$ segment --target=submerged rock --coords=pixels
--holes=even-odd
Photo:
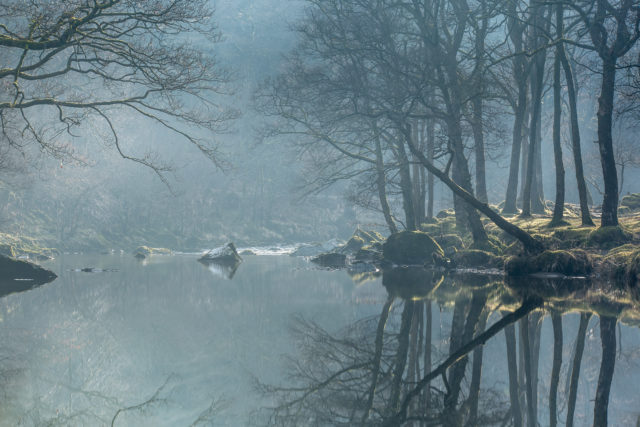
[[[321,254],[311,259],[311,261],[319,265],[324,267],[335,268],[341,268],[346,266],[346,255],[338,253],[331,252],[327,253]]]
[[[198,261],[205,263],[213,263],[225,265],[235,265],[241,262],[242,260],[236,249],[234,244],[230,242],[225,245],[217,248],[212,249],[204,253]]]
[[[27,280],[41,283],[47,283],[57,278],[57,275],[51,271],[43,268],[42,267],[27,261],[14,259],[0,254],[0,280],[6,281],[17,280]]]
[[[384,259],[398,265],[433,265],[435,261],[444,257],[443,251],[436,241],[427,234],[419,231],[404,231],[390,235],[383,245],[383,255]]]
[[[309,243],[301,244],[296,250],[291,253],[291,256],[316,256],[322,253],[331,252],[344,245],[344,241],[336,239],[333,239],[323,243],[315,242],[317,243]]]
[[[246,249],[242,251],[241,250],[240,255],[246,256],[244,255],[253,256],[258,255],[253,250],[249,249]]]

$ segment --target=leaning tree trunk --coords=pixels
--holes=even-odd
[[[469,192],[457,184],[448,177],[446,173],[437,168],[433,163],[429,162],[425,156],[408,139],[408,144],[411,151],[422,164],[422,165],[469,205],[470,209],[470,214],[474,214],[477,221],[482,225],[480,218],[476,210],[487,216],[494,224],[507,233],[519,240],[523,245],[526,252],[533,254],[541,252],[545,249],[544,245],[522,229],[506,220],[499,214],[489,207],[489,205],[478,200]],[[402,131],[406,134],[408,129],[401,127]],[[482,231],[485,231],[483,226]]]
[[[615,58],[605,58],[603,61],[603,70],[601,92],[598,101],[599,108],[597,113],[598,123],[598,143],[603,174],[604,184],[604,197],[602,207],[601,227],[619,225],[617,212],[618,204],[618,181],[612,139],[612,120],[615,82],[616,68],[616,62]]]

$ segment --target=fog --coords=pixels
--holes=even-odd
[[[181,345],[180,329],[198,328],[193,318],[238,320],[233,299],[244,299],[274,317],[281,299],[287,315],[322,306],[322,325],[298,317],[290,337],[283,329],[258,336],[269,363],[248,358],[224,375],[246,381],[233,386],[234,393],[263,392],[222,421],[231,426],[236,415],[246,423],[269,402],[277,404],[266,416],[270,424],[293,425],[306,422],[367,425],[482,424],[536,425],[543,415],[554,426],[560,413],[571,425],[579,383],[595,398],[578,400],[576,419],[607,425],[607,407],[616,408],[612,420],[636,420],[619,388],[611,392],[616,401],[608,407],[616,357],[615,326],[622,322],[636,344],[640,275],[640,11],[634,0],[600,0],[499,2],[491,0],[71,0],[0,1],[0,264],[0,325],[6,320],[7,352],[40,350],[46,340],[35,332],[25,347],[13,329],[41,330],[49,319],[65,332],[50,338],[65,349],[63,337],[76,323],[60,313],[79,311],[92,298],[104,306],[104,322],[112,327],[117,317],[138,319],[135,306],[143,305],[165,326],[152,338]],[[27,412],[34,425],[95,409],[82,423],[107,422],[136,407],[114,397],[103,407],[69,408],[59,417],[53,409],[70,396],[41,382],[36,359],[16,368],[20,395],[7,395],[12,403],[0,411],[18,420]],[[131,350],[131,370],[149,365],[137,392],[126,394],[125,379],[109,368],[79,369],[77,383],[105,384],[101,397],[121,393],[131,401],[189,364],[177,352],[167,364]],[[482,345],[504,328],[510,367],[503,391],[481,378]],[[197,375],[211,360],[234,359],[223,347],[235,339],[214,326],[222,339],[199,349],[207,333],[190,342],[199,358],[188,380],[212,386]],[[436,300],[451,326],[451,343],[438,342],[439,365],[431,362],[431,330],[424,325]],[[334,375],[324,356],[336,363],[352,363],[368,382],[335,389],[352,403],[331,400]],[[560,355],[544,362],[544,370],[553,364],[551,384],[538,385],[541,327],[546,316],[553,319],[554,336],[542,339]],[[588,318],[594,313],[603,338],[588,345],[589,380],[578,380]],[[181,411],[168,410],[168,424],[184,424],[207,400],[185,392]],[[288,351],[298,389],[271,363],[276,351]],[[78,289],[75,279],[79,273],[100,274],[100,295]],[[573,360],[578,372],[569,370],[560,407],[556,406],[562,355]],[[295,335],[314,340],[316,335],[337,345],[325,354],[315,346],[296,346]],[[67,294],[78,299],[51,307],[40,318],[37,311],[49,296],[63,302]],[[165,317],[152,310],[172,298],[181,310]],[[569,320],[576,347],[562,342],[562,314]],[[52,270],[44,283],[13,267],[43,273],[32,261]],[[150,298],[135,285],[144,281],[148,293],[157,281],[164,293]],[[118,286],[124,286],[130,304],[117,311]],[[313,296],[296,298],[296,285],[305,280]],[[49,392],[52,407],[39,414],[37,401]],[[101,321],[83,318],[89,336]],[[517,350],[511,336],[515,322],[521,326]],[[473,359],[471,385],[464,381],[471,352]],[[213,297],[229,300],[219,316]],[[13,309],[28,306],[33,315],[18,317]],[[126,342],[136,342],[141,332],[133,326]],[[638,363],[634,346],[623,365]],[[398,333],[383,332],[389,315]],[[68,347],[79,367],[87,358]],[[251,315],[245,328],[260,324],[260,315]],[[183,282],[189,299],[172,287]],[[252,370],[253,386],[239,371]],[[317,361],[318,372],[298,360]],[[113,348],[126,345],[115,332]],[[229,293],[230,281],[244,288]],[[277,326],[284,329],[284,315],[277,315]],[[538,407],[538,393],[550,398]],[[264,283],[264,299],[254,292]],[[442,297],[440,286],[455,289]],[[268,349],[270,335],[280,344]],[[0,374],[15,368],[0,364]],[[382,351],[393,340],[393,353]]]

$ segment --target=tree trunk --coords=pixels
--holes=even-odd
[[[604,197],[602,207],[601,227],[619,225],[617,212],[618,204],[618,181],[612,139],[612,121],[615,81],[616,67],[616,62],[615,58],[605,58],[603,61],[603,71],[601,91],[598,101],[599,108],[597,113],[598,123],[598,143],[603,174],[604,184]]]
[[[520,164],[521,151],[523,139],[523,126],[525,117],[527,98],[527,86],[525,77],[524,82],[518,81],[518,99],[515,111],[515,115],[512,138],[512,148],[508,183],[504,206],[503,210],[503,214],[513,214],[517,212],[517,205],[516,207],[518,188],[518,180]]]
[[[576,178],[580,204],[582,226],[593,226],[594,224],[589,211],[589,203],[581,152],[581,145],[579,125],[577,109],[577,98],[572,68],[567,58],[566,52],[563,43],[559,43],[557,47],[561,63],[564,71],[567,89],[570,113],[572,147]],[[557,20],[556,24],[559,28],[558,33],[563,36],[562,24],[563,22],[563,5],[557,4]]]
[[[505,328],[505,333],[507,352],[507,356],[509,380],[509,392],[511,407],[511,412],[513,419],[514,427],[522,427],[522,414],[520,405],[518,379],[515,330],[514,325],[510,325]]]
[[[483,113],[482,99],[481,96],[475,96],[472,102],[473,112],[472,128],[474,137],[475,150],[476,182],[476,198],[484,203],[488,201],[486,182],[485,149],[484,142],[482,117]]]
[[[577,395],[580,372],[582,358],[584,350],[586,332],[591,314],[589,313],[583,313],[581,315],[573,363],[572,365],[571,376],[569,391],[569,397],[567,407],[566,427],[573,427],[575,407]]]
[[[385,220],[390,231],[393,234],[398,232],[398,230],[390,210],[386,194],[386,177],[380,140],[377,136],[375,141],[376,145],[376,182],[379,200],[381,205],[381,207]]]
[[[407,230],[416,230],[417,228],[414,205],[412,184],[409,161],[406,153],[404,145],[402,142],[398,141],[397,146],[398,159],[400,171],[400,184],[403,202],[403,209],[405,213],[405,225]]]
[[[551,225],[560,225],[563,221],[565,194],[565,173],[562,156],[561,137],[561,93],[560,70],[560,55],[557,47],[554,61],[553,80],[554,111],[553,128],[553,142],[555,166],[556,190],[555,203]]]
[[[553,357],[553,361],[550,385],[549,394],[549,405],[550,427],[556,427],[557,423],[557,394],[560,372],[562,361],[563,339],[562,322],[562,315],[553,311],[551,315],[554,336]]]
[[[430,118],[427,123],[427,158],[430,163],[433,163],[435,154],[435,122]],[[430,218],[434,218],[434,176],[432,172],[428,170],[427,179],[427,189],[428,197],[426,217]]]
[[[608,406],[611,384],[614,372],[616,353],[616,325],[617,321],[616,317],[600,316],[600,331],[602,347],[602,357],[598,381],[594,406],[594,418],[593,427],[606,427],[608,424]]]

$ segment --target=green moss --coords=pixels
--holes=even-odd
[[[399,265],[415,265],[428,264],[430,265],[434,263],[434,257],[442,258],[445,254],[436,241],[427,234],[419,231],[404,231],[398,233],[392,234],[383,245],[383,255],[385,259]]]
[[[640,210],[640,193],[634,193],[625,196],[621,199],[620,204],[621,207],[627,208],[629,212],[634,211]]]
[[[456,234],[447,234],[443,235],[438,235],[434,236],[435,241],[445,250],[448,248],[454,248],[458,250],[463,248],[464,244],[463,240]]]
[[[590,233],[587,239],[587,245],[604,249],[613,248],[613,247],[622,245],[630,241],[632,237],[630,233],[626,231],[620,226],[611,226],[609,227],[601,227],[594,230]]]
[[[536,256],[518,256],[509,258],[505,264],[505,270],[508,275],[513,276],[521,276],[536,273],[556,273],[570,276],[589,275],[593,269],[592,262],[584,251],[577,249],[571,251],[559,250],[548,250]]]
[[[455,266],[459,268],[501,268],[504,264],[503,258],[492,253],[485,251],[473,249],[465,249],[467,250],[462,250],[455,253],[452,258]]]
[[[470,245],[470,249],[475,249],[477,250],[489,252],[497,255],[501,255],[506,246],[498,239],[492,236],[489,236],[489,240],[480,242],[475,242]]]

